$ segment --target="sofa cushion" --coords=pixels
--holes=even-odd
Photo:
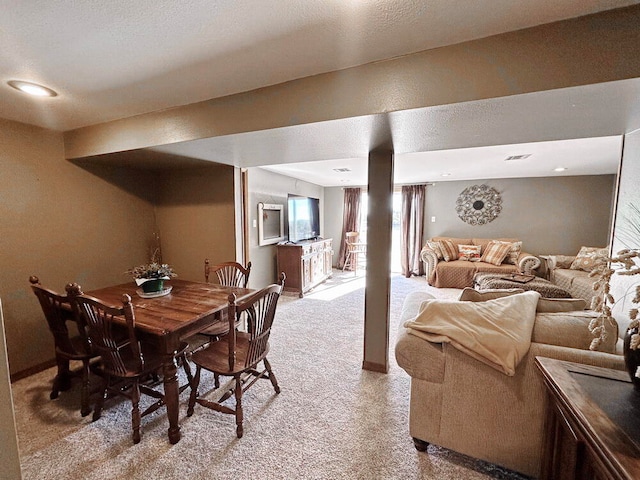
[[[566,298],[549,298],[541,297],[538,301],[536,311],[539,313],[552,313],[578,311],[586,309],[586,302],[584,299]],[[461,293],[458,301],[464,301],[481,302],[512,295],[526,291],[520,288],[504,289],[490,289],[479,291],[473,288],[465,287]]]
[[[606,262],[608,252],[607,248],[582,246],[575,259],[571,264],[570,269],[577,270],[582,270],[588,272],[592,271],[596,267]]]
[[[465,287],[461,293],[458,301],[464,301],[481,302],[524,292],[524,289],[517,288],[509,289],[491,289],[480,291],[470,287]]]
[[[593,286],[595,279],[589,276],[589,272],[581,270],[563,269],[556,269],[553,273],[553,282],[560,287],[568,291],[573,298],[583,298],[587,303],[587,307],[589,307],[596,292],[593,290]]]
[[[458,259],[458,248],[456,244],[449,240],[442,240],[438,242],[444,259],[447,262],[453,261]]]
[[[501,243],[493,241],[489,243],[482,254],[481,261],[495,265],[501,265],[511,249],[511,244]]]
[[[435,269],[432,285],[441,288],[464,288],[473,285],[473,279],[477,272],[481,272],[501,274],[509,274],[517,271],[517,267],[509,264],[494,265],[480,261],[476,262],[472,262],[457,260],[449,262],[439,262]]]

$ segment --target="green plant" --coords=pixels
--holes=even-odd
[[[151,263],[137,266],[127,271],[127,273],[137,279],[147,279],[170,278],[177,276],[170,265],[152,261]]]

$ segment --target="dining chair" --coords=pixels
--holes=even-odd
[[[210,266],[209,259],[205,259],[204,267],[205,281],[209,284],[211,273],[215,274],[217,281],[220,285],[226,286],[247,288],[252,265],[250,261],[245,268],[239,263],[233,261],[220,263],[214,266]],[[229,326],[225,311],[223,311],[219,317],[219,321],[199,333],[208,337],[212,341],[229,332]],[[237,328],[242,321],[238,318],[234,327]]]
[[[161,369],[163,362],[162,356],[147,344],[139,341],[136,332],[136,322],[134,309],[130,296],[126,294],[122,296],[122,306],[110,306],[95,298],[83,294],[80,285],[70,283],[66,288],[72,306],[77,316],[82,319],[87,328],[87,335],[94,351],[101,355],[103,379],[98,400],[94,408],[93,421],[98,420],[101,416],[105,398],[109,394],[124,396],[132,401],[132,415],[133,443],[139,443],[141,436],[141,418],[155,411],[164,405],[164,394],[143,383],[148,377],[157,378],[157,372]],[[181,392],[191,383],[192,379],[189,365],[185,358],[186,343],[176,352],[176,358],[180,360],[190,383],[180,387]],[[142,392],[157,400],[141,413],[139,404]]]
[[[342,270],[344,271],[347,267],[357,273],[359,256],[366,253],[366,243],[359,242],[359,232],[346,232],[345,236],[346,252],[345,261]]]
[[[282,272],[279,284],[273,284],[260,290],[244,300],[236,304],[236,295],[230,294],[227,312],[229,334],[205,348],[194,353],[191,358],[197,367],[192,381],[187,415],[192,417],[196,403],[210,409],[223,413],[234,415],[236,420],[236,433],[238,438],[243,437],[243,419],[242,394],[260,378],[269,379],[276,393],[280,393],[280,388],[267,357],[269,350],[269,338],[276,310],[277,303],[283,288],[285,276]],[[233,386],[226,385],[227,391],[216,401],[209,400],[197,393],[202,369],[208,370],[219,376],[234,377]],[[247,332],[235,331],[234,320],[243,313],[247,314]],[[235,409],[222,404],[231,396],[235,396]],[[258,371],[258,365],[262,361],[265,367]]]
[[[29,280],[32,289],[40,304],[50,331],[53,335],[56,361],[58,370],[53,382],[50,399],[57,399],[60,392],[70,388],[70,379],[74,374],[69,367],[69,361],[82,361],[81,378],[81,415],[86,416],[91,412],[89,396],[89,392],[91,361],[100,356],[93,352],[89,343],[84,326],[77,322],[72,312],[68,296],[59,294],[42,286],[37,276],[31,276]],[[68,320],[77,325],[77,335],[71,335],[67,324]]]

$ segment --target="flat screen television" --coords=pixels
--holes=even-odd
[[[289,241],[292,242],[314,239],[320,236],[320,228],[319,199],[303,196],[288,194],[288,215]]]

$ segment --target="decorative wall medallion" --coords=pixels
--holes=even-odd
[[[458,215],[462,220],[471,225],[484,225],[492,221],[498,216],[501,211],[502,200],[499,192],[495,189],[484,184],[471,186],[463,190],[456,201],[456,211]]]

